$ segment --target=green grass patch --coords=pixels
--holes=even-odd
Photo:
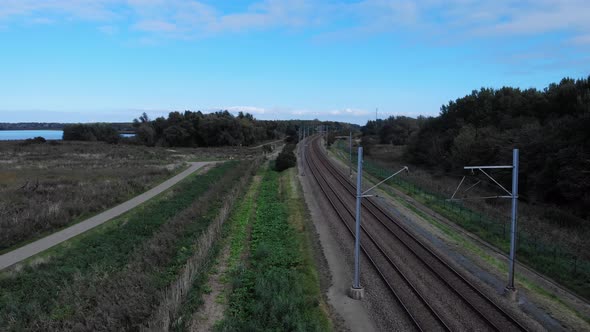
[[[218,331],[323,331],[330,330],[329,321],[320,307],[321,297],[319,291],[317,277],[309,260],[303,249],[305,245],[301,234],[290,221],[290,187],[287,181],[281,181],[281,177],[288,179],[292,172],[281,174],[268,170],[264,174],[257,203],[256,218],[253,223],[248,264],[238,265],[233,273],[231,282],[233,290],[229,297],[229,307],[223,321],[216,325]]]
[[[203,303],[203,294],[207,294],[211,292],[211,287],[207,284],[209,276],[218,263],[217,258],[222,248],[229,243],[230,249],[230,255],[227,262],[229,271],[238,264],[247,242],[247,227],[252,218],[259,184],[257,181],[253,181],[244,195],[238,199],[238,203],[233,209],[228,220],[223,226],[221,241],[217,241],[213,246],[204,265],[201,267],[202,271],[194,281],[183,303],[177,319],[171,328],[175,331],[186,331],[192,315]]]
[[[168,220],[191,205],[194,201],[206,192],[237,164],[230,162],[215,167],[203,175],[191,175],[168,191],[117,218],[52,249],[43,255],[49,261],[36,267],[25,266],[20,272],[0,274],[0,330],[21,330],[38,320],[67,319],[72,311],[65,305],[59,303],[60,294],[77,280],[86,278],[104,280],[111,274],[118,272],[127,265],[135,249],[150,238]],[[182,252],[175,262],[184,258]],[[178,246],[186,245],[182,238]]]

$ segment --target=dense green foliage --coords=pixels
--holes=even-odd
[[[328,125],[333,128],[341,128],[346,127],[350,125],[336,122],[321,122],[317,120],[291,120],[269,121],[255,119],[251,114],[239,112],[236,117],[227,111],[222,111],[206,114],[199,112],[184,111],[186,112],[170,112],[168,118],[160,117],[151,121],[145,113],[134,121],[138,142],[150,146],[185,146],[192,147],[197,146],[202,147],[225,146],[250,146],[265,141],[287,136],[287,142],[295,142],[300,126],[315,128],[321,125]]]
[[[374,141],[380,144],[405,145],[409,142],[410,137],[417,133],[421,123],[425,121],[425,117],[420,117],[416,119],[404,116],[392,116],[386,119],[380,119],[376,121],[368,121],[366,125],[360,129],[364,137],[371,137]]]
[[[216,214],[211,208],[218,207],[224,192],[216,192],[214,199],[203,196],[214,190],[224,190],[233,187],[227,173],[234,174],[230,178],[239,179],[241,172],[228,172],[236,168],[236,162],[229,162],[216,167],[202,175],[189,177],[172,190],[132,211],[51,251],[49,261],[35,267],[28,266],[13,275],[8,274],[0,275],[0,330],[19,330],[31,328],[50,327],[58,330],[68,327],[68,320],[76,321],[87,329],[107,329],[105,323],[120,327],[127,324],[136,324],[146,318],[158,296],[157,290],[167,285],[177,272],[189,253],[187,249],[196,236]],[[219,186],[227,178],[229,182],[224,186]]]
[[[575,80],[567,78],[540,91],[532,88],[524,90],[506,87],[497,90],[484,88],[443,106],[438,117],[414,120],[401,117],[369,123],[365,125],[363,143],[369,143],[371,137],[378,137],[381,143],[407,144],[406,157],[412,163],[446,171],[460,171],[464,165],[511,164],[512,148],[520,148],[520,187],[521,199],[532,202],[545,202],[569,208],[579,216],[590,217],[590,178],[587,173],[590,166],[590,78]]]
[[[286,144],[277,157],[275,164],[275,170],[280,172],[295,166],[297,160],[295,155],[294,150],[296,146],[293,144]]]
[[[78,141],[102,141],[110,143],[117,143],[120,139],[119,133],[112,125],[103,123],[95,123],[93,124],[69,124],[64,126],[63,131],[63,140]]]
[[[222,331],[325,331],[329,329],[329,324],[319,306],[319,290],[309,284],[318,282],[311,273],[303,253],[303,244],[295,228],[289,222],[288,193],[292,191],[281,183],[279,173],[267,171],[261,184],[255,218],[252,228],[249,263],[233,273],[233,290],[229,298],[229,307],[226,313],[226,317],[216,328]]]
[[[145,113],[138,119],[134,120],[138,140],[143,144],[151,146],[155,145],[170,146],[247,146],[255,143],[280,137],[285,130],[283,124],[277,121],[263,121],[257,120],[250,114],[240,112],[237,117],[227,111],[223,111],[207,114],[196,112],[187,111],[183,112],[170,112],[167,118],[159,117],[151,122]]]

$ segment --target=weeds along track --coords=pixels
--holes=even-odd
[[[401,222],[393,218],[370,199],[364,199],[362,203],[363,224],[361,238],[365,239],[361,246],[363,251],[393,295],[407,313],[410,319],[418,330],[457,330],[526,331],[525,327],[490,299],[421,241],[405,229]],[[355,217],[354,204],[356,197],[356,187],[339,170],[335,168],[319,148],[319,139],[312,138],[308,148],[306,162],[309,169],[334,209],[353,237]]]

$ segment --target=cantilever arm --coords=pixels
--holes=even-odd
[[[406,166],[405,165],[402,169],[391,175],[373,186],[362,193],[362,195],[364,195],[379,185],[383,183],[391,178],[405,170],[409,172],[409,168]]]

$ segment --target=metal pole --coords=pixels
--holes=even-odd
[[[306,145],[305,136],[305,126],[303,129],[303,139],[301,143],[302,143],[302,165],[303,163],[301,170],[301,176],[305,176],[305,171],[304,173],[305,165],[305,149]]]
[[[356,289],[362,288],[360,286],[360,232],[361,214],[362,184],[362,162],[363,148],[359,146],[358,151],[358,158],[357,181],[356,211],[356,229],[354,259],[355,257],[354,268],[354,277],[353,288]]]
[[[519,150],[514,148],[513,153],[513,163],[512,186],[512,210],[511,217],[512,221],[511,228],[511,237],[509,271],[509,279],[507,288],[511,290],[515,290],[514,283],[514,266],[516,258],[515,255],[516,255],[517,217],[518,191],[518,180],[519,158]]]
[[[352,133],[353,132],[349,131],[349,176],[352,176],[352,161],[353,163],[352,156]]]

